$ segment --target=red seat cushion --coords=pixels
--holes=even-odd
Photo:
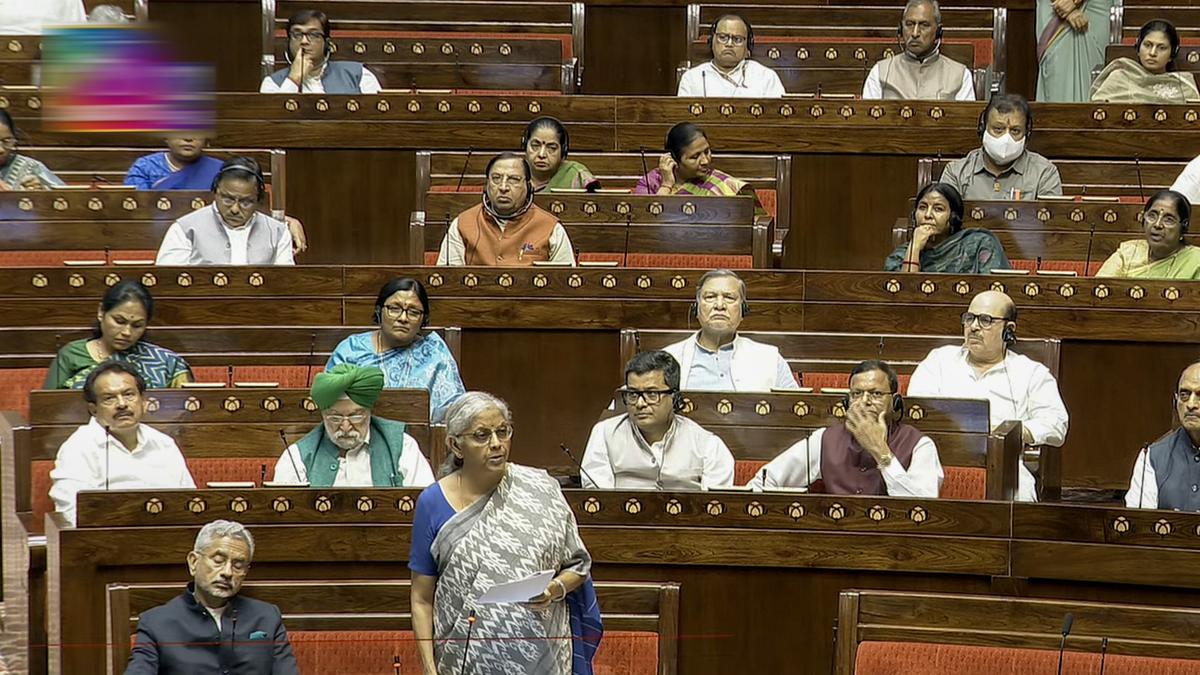
[[[31,463],[31,509],[33,517],[30,534],[44,534],[44,516],[54,511],[54,505],[48,493],[51,486],[50,473],[54,465],[54,460],[38,460]]]
[[[964,467],[944,466],[944,479],[939,492],[939,497],[945,499],[986,500],[986,470],[978,467]]]
[[[0,251],[0,267],[50,267],[63,266],[66,261],[101,260],[111,261],[116,260],[155,260],[157,250],[111,250],[106,253],[104,250],[36,250],[32,251]]]
[[[1037,260],[1017,259],[1010,259],[1011,269],[1026,270],[1034,274],[1037,270],[1054,271],[1071,271],[1080,276],[1084,276],[1084,261],[1041,260],[1040,265]],[[1102,266],[1107,257],[1096,254],[1087,266],[1087,276],[1094,276]]]
[[[301,673],[337,673],[341,675],[373,675],[392,672],[396,656],[400,659],[402,673],[418,672],[420,663],[415,640],[411,631],[290,631],[289,638]],[[596,675],[654,675],[657,671],[658,637],[656,633],[628,631],[608,631],[604,635],[593,664]]]
[[[824,389],[846,389],[850,386],[848,373],[809,372],[799,373],[798,379],[804,387],[810,387],[818,392]],[[911,374],[898,374],[898,387],[901,394],[905,396]]]
[[[268,482],[273,478],[275,463],[279,459],[279,455],[264,457],[240,458],[190,458],[185,461],[197,487],[202,489],[210,482],[253,481],[257,486],[261,486],[264,466]]]
[[[29,409],[29,391],[40,389],[45,380],[47,368],[14,368],[12,369],[0,369],[0,410],[8,410],[17,411],[23,419],[28,419]]]
[[[1025,649],[925,643],[865,642],[858,644],[854,675],[1040,675],[1053,675],[1057,672],[1058,652],[1053,650]],[[1200,673],[1200,661],[1110,654],[1106,659],[1105,672],[1109,675],[1193,675]],[[1097,673],[1099,664],[1099,654],[1067,651],[1063,660],[1063,673]]]
[[[756,476],[767,463],[761,460],[735,460],[734,485],[745,485]]]
[[[678,254],[670,253],[641,253],[630,251],[627,256],[627,267],[679,269],[713,269],[717,268],[736,269],[753,269],[753,258],[749,255]],[[626,255],[620,252],[580,252],[578,258],[579,262],[615,262],[619,264],[626,260]]]

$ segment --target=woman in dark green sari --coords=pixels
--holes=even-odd
[[[124,280],[109,288],[98,308],[96,325],[91,339],[86,338],[73,341],[61,348],[50,365],[43,389],[82,388],[89,374],[101,364],[111,360],[121,361],[137,370],[149,388],[178,387],[192,380],[192,373],[187,363],[174,352],[141,339],[153,315],[153,300],[147,288],[136,280]]]
[[[963,229],[964,206],[961,196],[954,186],[943,183],[930,183],[918,193],[910,220],[911,227],[909,241],[897,247],[885,260],[885,271],[970,274],[985,274],[994,269],[1009,268],[1009,263],[1001,244],[994,234],[983,228]]]

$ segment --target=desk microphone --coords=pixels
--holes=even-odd
[[[313,375],[313,360],[315,356],[315,345],[317,337],[316,331],[311,332],[310,351],[308,357],[308,364],[305,388],[311,388]]]
[[[468,626],[462,662],[460,668],[460,675],[465,674],[465,669],[474,623],[475,625],[477,619],[476,612],[473,608],[469,614],[467,620]]]
[[[230,653],[231,659],[234,663],[238,663],[235,654],[234,655],[236,644],[236,634],[237,612],[236,607],[230,605],[231,617],[231,636]]]
[[[109,427],[102,425],[105,432],[105,479],[104,488],[106,492],[110,489],[110,449],[111,431]]]
[[[260,487],[267,482],[267,464],[260,464]]]
[[[707,98],[706,85],[706,71],[701,70],[702,80],[702,96]]]
[[[881,335],[879,339],[877,350],[877,359],[882,360],[884,350],[885,340],[885,336]]]
[[[1089,276],[1090,265],[1090,261],[1092,253],[1095,233],[1096,232],[1097,222],[1093,219],[1090,227],[1087,248],[1085,258],[1085,263],[1083,273],[1084,277]]]
[[[761,471],[761,483],[764,492],[767,488],[767,479],[768,475],[767,468],[764,466]]]
[[[624,237],[622,264],[623,267],[628,267],[629,244],[630,236],[632,214],[626,214],[626,219]]]
[[[473,146],[469,146],[459,178],[457,182],[455,192],[461,191],[462,184],[469,166],[469,162],[473,153]]]
[[[1066,641],[1069,634],[1070,634],[1074,619],[1073,614],[1068,612],[1064,617],[1061,634],[1057,672],[1058,675],[1062,675]]]
[[[1103,637],[1101,643],[1099,675],[1103,675],[1104,671],[1106,654],[1109,640],[1107,637]]]
[[[393,666],[394,675],[401,675],[402,670],[401,659],[399,655],[394,655]]]
[[[1148,449],[1148,445],[1142,447],[1142,466],[1139,490],[1139,495],[1138,508],[1142,510],[1144,502],[1144,497],[1146,489],[1145,481],[1146,475],[1146,469],[1149,463]]]
[[[639,149],[644,176],[646,181],[647,194],[653,194],[650,190],[648,166],[647,166],[645,150],[644,146],[639,146]]]
[[[573,463],[580,471],[581,476],[585,476],[592,483],[595,488],[600,488],[599,484],[584,470],[581,463],[573,454],[568,447],[560,443],[560,449],[571,459]]]
[[[281,428],[278,431],[284,449],[284,453],[289,459],[298,482],[304,483],[308,480],[306,475],[302,478],[291,452],[290,453],[289,444],[286,437],[285,431]]]
[[[1136,153],[1134,158],[1136,173],[1138,179],[1139,195],[1143,203],[1145,202],[1146,196],[1145,198],[1142,176],[1140,168],[1140,158]]]

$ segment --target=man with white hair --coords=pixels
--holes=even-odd
[[[738,329],[749,309],[745,283],[733,270],[717,269],[706,272],[698,281],[693,314],[701,327],[696,334],[664,348],[681,366],[681,390],[705,391],[768,392],[774,389],[796,390],[798,386],[787,362],[774,345],[757,342],[738,335]]]
[[[974,86],[971,72],[967,66],[940,54],[943,37],[942,15],[937,0],[909,0],[906,5],[896,35],[900,52],[875,64],[869,73],[863,88],[862,99],[937,100],[975,100]]]
[[[140,618],[134,645],[125,675],[193,675],[197,673],[236,673],[240,675],[290,675],[299,673],[278,606],[238,595],[254,555],[254,539],[242,524],[232,521],[216,520],[202,527],[186,560],[193,579],[184,592],[167,603],[144,612]]]

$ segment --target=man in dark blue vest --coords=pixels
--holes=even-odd
[[[1145,448],[1139,453],[1132,475],[1129,489],[1126,495],[1126,507],[1133,508],[1164,509],[1194,512],[1200,511],[1200,361],[1187,366],[1181,375],[1173,399],[1175,410],[1181,425]]]
[[[238,595],[253,558],[255,541],[243,525],[234,521],[215,520],[201,529],[186,560],[193,580],[184,592],[165,604],[146,611],[140,617],[134,646],[124,675],[194,675],[198,673],[227,673],[241,675],[294,675],[299,673],[278,606]]]
[[[289,65],[264,78],[260,86],[260,93],[377,94],[381,88],[378,78],[360,63],[352,61],[332,61],[333,46],[331,42],[329,20],[325,13],[318,10],[301,10],[289,18],[287,29],[287,46],[286,55]]]

